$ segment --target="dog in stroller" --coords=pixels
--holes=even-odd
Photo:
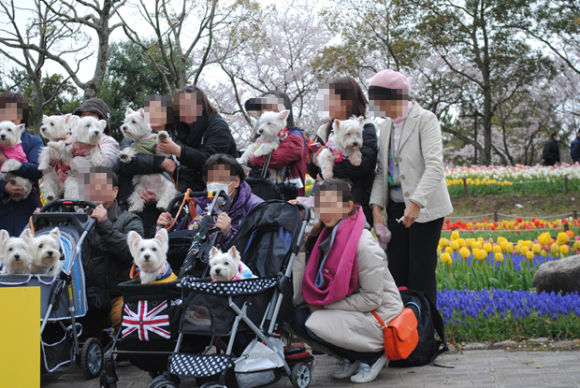
[[[53,372],[59,367],[75,361],[81,365],[84,376],[88,379],[94,378],[100,375],[103,367],[103,348],[98,338],[88,338],[83,344],[79,341],[82,331],[82,325],[76,320],[86,315],[88,309],[84,273],[81,257],[81,249],[83,241],[97,221],[84,212],[75,212],[73,208],[97,208],[96,204],[87,201],[65,200],[60,199],[49,203],[32,216],[31,232],[36,230],[36,237],[48,236],[58,227],[60,243],[61,260],[59,272],[46,274],[13,274],[0,276],[0,287],[39,287],[41,292],[41,368],[43,372]]]
[[[270,201],[257,206],[247,215],[231,245],[236,247],[244,262],[257,277],[252,279],[218,282],[212,282],[208,270],[209,251],[212,247],[211,242],[195,246],[195,240],[190,251],[207,252],[201,255],[188,255],[183,264],[175,289],[180,293],[173,297],[173,304],[179,307],[178,321],[168,324],[178,332],[170,332],[174,348],[165,358],[167,370],[154,378],[149,387],[179,387],[180,378],[195,378],[197,386],[210,387],[227,386],[248,388],[274,383],[283,375],[289,376],[294,387],[306,388],[311,381],[310,368],[311,356],[305,359],[306,363],[290,363],[287,351],[277,332],[280,324],[289,320],[292,313],[292,267],[310,217],[310,209],[301,205],[294,205],[281,201]],[[101,379],[101,388],[116,387],[116,376],[106,362],[105,371]],[[202,345],[192,351],[190,346],[192,338]],[[169,312],[169,320],[176,320]],[[304,210],[305,216],[301,217],[300,210]]]

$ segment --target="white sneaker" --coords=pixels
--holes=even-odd
[[[385,355],[384,355],[371,366],[365,363],[360,362],[360,367],[355,375],[351,376],[350,381],[353,383],[367,383],[372,381],[376,379],[380,372],[388,363],[388,361]]]
[[[332,372],[332,376],[336,379],[344,379],[350,377],[357,372],[358,368],[359,370],[360,363],[361,362],[357,361],[351,364],[349,360],[345,359],[344,359],[341,364],[340,368],[339,368]]]

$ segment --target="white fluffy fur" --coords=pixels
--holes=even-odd
[[[0,176],[0,179],[9,182],[14,186],[21,186],[25,189],[24,195],[11,195],[8,200],[18,201],[26,199],[32,190],[32,182],[27,179],[11,174],[11,172],[19,170],[22,165],[20,161],[13,159],[7,159],[2,165]],[[21,139],[21,136],[25,128],[24,124],[17,125],[9,121],[2,121],[0,124],[0,144],[7,148],[13,148],[18,145]]]
[[[165,211],[170,201],[176,196],[177,192],[173,183],[161,174],[149,174],[145,175],[138,175],[133,178],[133,183],[135,188],[128,200],[130,205],[129,212],[142,212],[145,206],[145,202],[138,193],[142,191],[149,189],[157,193],[157,208],[163,211]],[[134,140],[139,140],[148,139],[156,136],[158,144],[160,140],[169,138],[168,132],[163,131],[159,132],[157,136],[151,133],[151,128],[144,118],[144,110],[134,111],[129,107],[126,112],[124,123],[121,127],[121,130],[125,136]],[[128,147],[119,152],[119,158],[122,162],[129,163],[137,153],[133,147]],[[159,155],[165,155],[160,152]]]
[[[30,266],[33,260],[32,256],[29,251],[29,249],[33,239],[32,233],[30,229],[25,229],[19,237],[10,237],[6,230],[0,230],[0,247],[2,262],[4,265],[4,272],[7,274],[26,274],[30,273]]]
[[[39,274],[53,276],[59,275],[62,269],[62,265],[60,247],[60,232],[58,228],[53,228],[49,234],[38,236],[33,239],[29,250],[32,257],[32,261],[30,265],[30,273],[35,274]]]
[[[49,202],[61,197],[64,192],[64,185],[61,183],[55,166],[50,166],[50,163],[53,158],[57,158],[61,161],[72,160],[72,147],[66,147],[67,143],[67,138],[70,134],[71,117],[77,117],[70,114],[61,116],[48,116],[44,115],[40,133],[45,138],[49,140],[49,146],[43,148],[39,157],[39,170],[43,172],[43,192],[46,200]],[[77,120],[73,118],[73,123]]]
[[[98,145],[102,139],[103,134],[107,124],[105,120],[98,120],[92,117],[88,116],[81,118],[74,116],[70,119],[71,125],[71,139],[63,145],[56,142],[50,142],[47,146],[54,147],[60,152],[66,152],[72,157],[72,143],[80,143],[90,145]],[[80,198],[79,193],[79,181],[73,172],[66,180],[64,185],[65,195],[66,198],[76,199]],[[93,167],[102,166],[104,162],[104,157],[101,149],[98,146],[91,149],[87,155],[86,158]]]
[[[158,231],[153,239],[144,239],[137,233],[133,231],[128,233],[127,241],[130,251],[135,263],[139,267],[140,273],[141,284],[151,283],[162,272],[166,259],[169,246],[168,235],[167,230],[163,228]]]
[[[333,134],[329,139],[332,148],[342,153],[350,162],[353,166],[359,166],[362,160],[362,156],[360,149],[363,143],[363,125],[364,117],[354,118],[341,121],[335,120],[333,124]],[[335,158],[333,151],[327,147],[322,150],[318,157],[318,163],[321,169],[322,175],[325,180],[334,178],[333,173]]]
[[[211,278],[215,281],[229,281],[237,274],[239,265],[241,260],[241,257],[235,246],[231,247],[228,252],[224,253],[214,246],[211,250],[209,258],[210,274]]]
[[[280,131],[287,127],[287,119],[289,114],[289,110],[285,110],[278,113],[267,111],[262,114],[259,119],[257,132],[259,135],[259,146],[256,150],[255,144],[250,144],[242,156],[236,160],[243,165],[247,163],[253,156],[260,157],[268,155],[277,149],[280,143],[280,139],[278,135]],[[276,174],[271,171],[270,176],[271,179],[275,179]]]

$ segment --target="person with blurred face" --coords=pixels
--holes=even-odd
[[[99,204],[89,215],[96,220],[95,227],[90,231],[84,242],[81,256],[85,270],[86,285],[89,307],[87,316],[80,320],[83,325],[83,331],[82,338],[95,337],[102,341],[104,346],[111,340],[110,335],[102,330],[112,327],[117,329],[121,326],[123,300],[118,287],[119,283],[130,280],[130,272],[133,261],[127,243],[127,235],[131,230],[143,235],[143,225],[139,217],[132,213],[123,211],[117,204],[118,184],[118,178],[110,168],[103,167],[91,168],[90,173],[81,174],[80,189],[81,199]]]
[[[365,217],[360,206],[355,205],[348,184],[338,179],[331,179],[314,188],[315,210],[321,221],[309,235],[306,244],[306,257],[309,257],[303,272],[294,270],[294,282],[302,280],[301,295],[296,295],[294,302],[301,306],[302,297],[307,307],[297,309],[292,327],[297,334],[315,348],[319,345],[343,359],[340,367],[331,374],[338,379],[349,378],[354,383],[366,383],[374,380],[388,361],[385,356],[383,332],[371,311],[375,312],[388,323],[402,312],[403,306],[398,289],[387,267],[386,256],[369,230],[365,228]]]
[[[195,86],[187,86],[176,91],[173,97],[173,104],[175,128],[174,138],[160,143],[157,149],[161,152],[174,155],[180,164],[179,173],[178,190],[184,193],[188,187],[193,191],[203,191],[205,187],[202,174],[203,167],[210,156],[217,154],[227,154],[235,158],[239,156],[235,142],[227,124],[212,105],[204,92]]]
[[[28,223],[30,217],[36,208],[40,206],[40,189],[37,181],[42,177],[42,173],[38,169],[38,159],[43,143],[40,137],[31,135],[25,129],[21,136],[22,149],[26,155],[27,162],[21,162],[21,168],[10,173],[29,180],[33,183],[33,189],[26,199],[19,201],[7,200],[12,195],[22,195],[25,191],[24,187],[16,185],[4,180],[0,180],[0,229],[7,230],[10,236],[18,236]],[[0,121],[9,121],[17,125],[28,122],[29,110],[29,105],[26,98],[19,94],[11,92],[0,93]],[[8,160],[4,150],[0,147],[0,165]]]
[[[242,167],[233,157],[223,154],[218,154],[209,158],[204,167],[204,178],[209,192],[225,191],[231,198],[232,204],[228,212],[224,211],[223,204],[220,200],[215,211],[218,215],[210,224],[210,228],[216,227],[222,232],[218,242],[224,251],[228,247],[238,230],[240,223],[253,208],[264,201],[252,193],[251,188],[245,180],[245,173]],[[206,215],[211,199],[204,197],[196,198],[196,218],[189,223],[188,229],[195,230],[199,227],[201,219]],[[157,223],[158,227],[169,227],[174,221],[170,213],[166,212],[160,215]]]
[[[133,179],[134,175],[159,174],[167,173],[176,181],[175,173],[177,165],[175,156],[167,157],[163,156],[139,154],[134,157],[129,163],[118,162],[118,167],[120,182],[118,201],[119,205],[125,210],[129,208],[128,199],[134,190]],[[146,96],[143,105],[145,117],[145,121],[150,124],[152,132],[154,133],[164,130],[169,133],[173,133],[173,104],[169,96],[158,95]],[[139,193],[146,203],[145,209],[138,214],[142,221],[145,229],[144,238],[153,238],[156,228],[156,223],[161,211],[157,209],[156,204],[157,194],[151,190],[144,190]],[[121,141],[121,150],[131,146],[133,139],[126,137]]]
[[[425,292],[435,305],[437,296],[436,281],[437,248],[445,215],[449,215],[453,210],[444,176],[443,149],[440,125],[437,118],[432,112],[425,110],[417,103],[409,100],[410,84],[403,74],[389,69],[378,73],[371,80],[369,89],[370,107],[374,114],[385,119],[381,126],[377,176],[373,183],[370,203],[373,208],[373,225],[386,224],[392,235],[387,251],[389,262],[389,268],[398,286]]]
[[[560,136],[557,131],[551,134],[550,139],[545,146],[543,150],[543,154],[542,155],[545,166],[553,166],[560,162],[560,157],[559,144]]]
[[[276,170],[276,175],[282,184],[278,186],[283,191],[284,199],[292,200],[299,196],[305,196],[305,184],[307,153],[307,142],[303,132],[296,126],[293,113],[291,100],[287,94],[279,91],[270,91],[257,98],[253,98],[245,102],[246,111],[257,120],[266,111],[278,113],[287,109],[289,113],[285,127],[278,136],[281,140],[277,149],[271,153],[268,168]],[[250,158],[247,165],[251,167],[250,177],[260,177],[268,156]]]
[[[334,120],[347,120],[353,117],[366,117],[367,100],[359,84],[350,77],[340,77],[327,84],[320,84],[319,89],[319,117],[324,118],[331,118],[318,128],[316,139],[322,146],[326,146],[332,131]],[[362,155],[362,161],[359,166],[355,166],[347,159],[340,161],[336,159],[333,172],[334,177],[350,181],[354,200],[356,204],[361,205],[368,223],[372,223],[372,212],[369,204],[370,192],[374,178],[377,159],[377,130],[376,125],[372,119],[366,119],[363,123],[363,144],[360,148]],[[312,159],[308,165],[308,174],[319,181],[325,179],[321,174],[317,159],[319,152],[322,148],[312,155]]]

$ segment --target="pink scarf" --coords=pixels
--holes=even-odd
[[[302,285],[304,298],[309,305],[327,305],[343,299],[355,292],[358,284],[358,266],[357,253],[358,243],[364,229],[365,217],[360,206],[356,214],[349,217],[336,226],[336,233],[325,259],[321,257],[320,243],[328,236],[330,229],[325,227],[318,239],[306,267]],[[315,284],[317,275],[319,271],[324,281],[319,288]]]
[[[19,142],[16,146],[12,147],[8,147],[6,146],[0,145],[5,155],[8,159],[12,159],[16,160],[20,162],[27,162],[27,156],[24,151],[22,146],[22,142]],[[0,169],[2,165],[3,164],[0,164]]]

